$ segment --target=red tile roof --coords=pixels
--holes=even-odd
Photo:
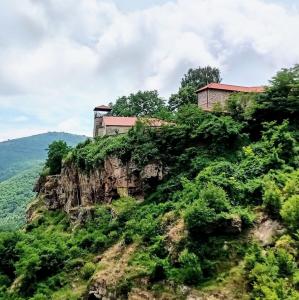
[[[126,126],[131,127],[129,126],[134,126],[137,120],[137,117],[123,117],[107,116],[103,116],[103,124],[105,124],[107,126]]]
[[[103,124],[107,126],[116,126],[133,127],[137,121],[139,119],[136,117],[123,117],[107,116],[103,116]],[[168,123],[168,122],[154,118],[140,118],[141,121],[146,124],[152,127],[160,127],[163,125],[169,124]]]
[[[204,90],[209,89],[223,90],[227,91],[238,92],[253,92],[260,93],[264,91],[265,89],[265,88],[261,86],[253,87],[238,86],[234,85],[230,85],[218,83],[211,83],[201,88],[196,91],[197,93]]]

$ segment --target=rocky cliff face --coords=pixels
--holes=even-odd
[[[141,169],[137,167],[135,163],[131,161],[124,163],[117,157],[107,157],[102,166],[95,169],[87,173],[79,169],[73,164],[65,165],[60,175],[48,176],[44,178],[40,178],[36,185],[35,189],[44,199],[47,207],[52,210],[61,209],[70,214],[79,214],[86,213],[90,207],[94,206],[95,203],[110,203],[112,200],[122,196],[133,196],[138,199],[143,199],[148,186],[152,187],[164,178],[165,172],[162,165],[158,163],[152,163],[147,165]],[[79,208],[85,208],[83,213]]]

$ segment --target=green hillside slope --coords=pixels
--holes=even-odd
[[[19,226],[23,224],[25,219],[25,211],[28,204],[33,198],[35,194],[32,189],[40,171],[42,167],[42,163],[38,164],[38,163],[29,169],[24,171],[19,174],[12,177],[0,183],[0,229],[14,229]]]
[[[74,146],[87,138],[83,136],[65,133],[51,132],[49,133],[41,134],[23,138],[8,141],[0,143],[0,229],[13,229],[18,227],[24,223],[25,213],[26,206],[35,195],[32,190],[41,168],[47,154],[47,149],[49,144],[56,140],[63,140],[71,146]]]
[[[42,134],[6,141],[0,143],[0,182],[13,176],[24,170],[26,170],[36,165],[36,161],[41,161],[45,159],[47,151],[46,150],[49,144],[56,140],[63,140],[67,142],[71,147],[86,139],[86,136],[75,135],[66,133],[52,132]]]
[[[175,113],[172,123],[157,129],[139,123],[126,134],[100,138],[87,141],[70,150],[59,162],[86,175],[96,171],[102,181],[116,179],[108,171],[107,178],[99,171],[108,156],[116,156],[124,163],[134,161],[134,175],[138,179],[149,164],[157,163],[167,170],[162,181],[148,180],[143,186],[144,200],[130,196],[117,195],[111,202],[93,198],[94,207],[90,202],[77,201],[80,205],[71,206],[68,214],[60,208],[48,210],[42,193],[31,207],[31,222],[21,230],[10,232],[0,232],[0,300],[27,300],[164,299],[175,300],[179,299],[280,300],[299,300],[299,70],[299,66],[289,70],[283,70],[274,77],[268,89],[262,94],[254,94],[250,100],[246,94],[236,94],[229,99],[226,111],[205,112],[193,105],[182,107]],[[48,200],[52,201],[51,191],[62,195],[67,191],[59,189],[47,178]],[[72,189],[76,188],[77,176],[63,177]],[[83,183],[93,188],[94,179]],[[81,201],[85,196],[78,192],[75,197]],[[107,192],[104,186],[100,192]]]

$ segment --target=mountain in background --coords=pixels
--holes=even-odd
[[[36,165],[37,160],[41,162],[45,160],[47,152],[48,145],[56,140],[63,140],[67,142],[71,147],[86,139],[86,136],[76,135],[60,132],[50,132],[48,133],[40,134],[22,138],[10,140],[4,142],[0,142],[0,182],[13,176],[17,174],[21,171],[26,170],[31,167]]]
[[[49,144],[56,140],[64,140],[68,145],[73,146],[85,140],[87,136],[76,135],[58,132],[48,132],[50,133],[41,134],[23,138],[0,142],[0,229],[12,229],[18,227],[23,224],[26,207],[27,205],[35,195],[32,191],[33,186],[41,170],[47,154],[47,149]]]

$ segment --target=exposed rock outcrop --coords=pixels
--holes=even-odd
[[[276,220],[271,219],[268,215],[262,212],[260,212],[257,218],[256,223],[253,229],[251,230],[250,235],[263,246],[268,246],[272,244],[276,240],[274,239],[284,234],[286,230],[285,229],[282,225],[281,223],[280,223]]]
[[[109,299],[113,300],[122,299],[121,296],[117,290],[117,286],[127,271],[128,266],[128,262],[132,255],[136,249],[137,245],[136,244],[132,244],[127,247],[121,243],[117,243],[112,247],[107,250],[102,256],[98,266],[99,271],[95,274],[91,281],[88,294],[86,298],[89,300],[92,299]]]
[[[89,212],[91,207],[96,203],[109,203],[114,199],[119,197],[128,195],[133,196],[138,199],[143,199],[148,187],[154,187],[157,183],[163,179],[164,173],[162,165],[158,163],[152,163],[147,165],[142,169],[138,168],[134,162],[130,161],[125,163],[116,157],[107,157],[102,165],[99,167],[87,172],[81,170],[73,164],[69,164],[64,166],[60,175],[41,177],[37,183],[35,189],[45,200],[46,205],[50,210],[61,209],[74,216],[81,213],[81,216]],[[75,210],[83,207],[88,209],[78,212]]]

